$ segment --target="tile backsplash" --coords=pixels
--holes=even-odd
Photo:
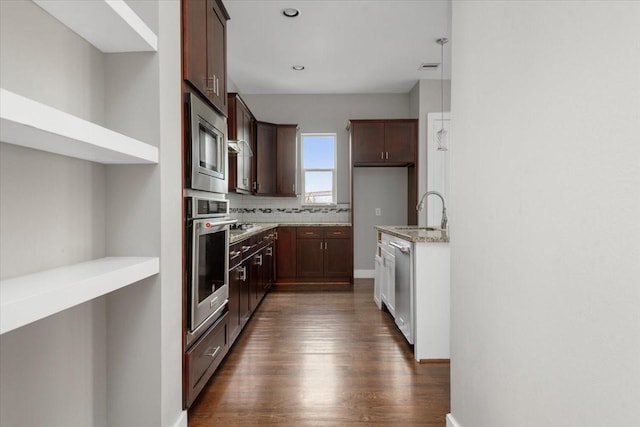
[[[240,222],[306,223],[310,222],[325,223],[345,223],[350,222],[350,204],[339,204],[332,206],[302,206],[299,198],[271,197],[260,197],[228,193],[227,198],[230,202],[230,216]]]

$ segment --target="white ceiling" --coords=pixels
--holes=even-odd
[[[440,63],[441,50],[435,39],[450,36],[451,3],[447,0],[223,0],[231,18],[228,22],[228,74],[240,93],[246,94],[341,93],[408,93],[418,80],[440,78],[440,70],[418,71],[421,62]],[[301,10],[300,15],[293,19],[284,17],[280,11],[291,7]],[[445,46],[445,79],[450,75],[450,43]],[[292,71],[292,65],[305,65],[305,71]]]

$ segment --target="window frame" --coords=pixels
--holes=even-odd
[[[327,132],[309,132],[300,134],[300,156],[302,200],[301,205],[304,206],[337,206],[337,133]],[[314,137],[316,136],[320,137],[325,136],[325,137],[329,136],[333,138],[333,168],[304,168],[304,145],[305,137]],[[328,171],[332,172],[332,201],[320,203],[307,202],[305,197],[306,191],[306,172],[328,172]]]

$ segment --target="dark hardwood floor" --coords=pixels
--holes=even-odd
[[[304,293],[272,292],[265,299],[189,412],[189,427],[234,426],[238,425],[331,426],[374,425],[383,426],[445,426],[445,415],[450,411],[449,364],[419,364],[414,361],[411,350],[388,313],[379,311],[372,300],[373,289],[371,280],[356,281],[353,291]]]

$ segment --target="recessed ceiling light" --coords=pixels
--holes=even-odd
[[[294,18],[300,15],[300,11],[298,9],[292,8],[286,8],[282,10],[282,14],[286,17],[290,18]]]
[[[305,67],[301,65],[296,65],[292,66],[292,69],[297,71],[301,71],[305,69]]]

